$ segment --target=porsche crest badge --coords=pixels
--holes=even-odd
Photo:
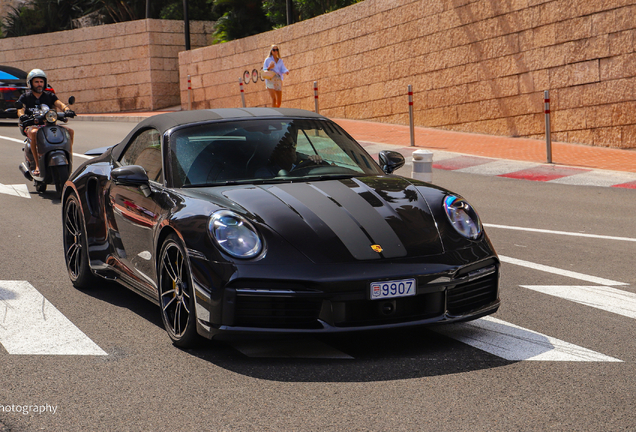
[[[374,244],[375,245],[371,245],[371,247],[375,252],[380,253],[383,251],[382,247],[380,245]]]

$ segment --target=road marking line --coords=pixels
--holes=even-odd
[[[0,139],[9,140],[7,141],[17,142],[23,144],[24,144],[24,140],[17,139],[9,137],[1,136],[0,135]],[[81,154],[75,153],[73,153],[74,156],[87,159],[91,159],[94,157]]]
[[[602,285],[610,285],[625,286],[629,284],[606,279],[575,272],[535,263],[499,255],[500,261],[507,263],[521,266],[558,275],[568,277]]]
[[[613,313],[631,318],[636,319],[636,294],[629,292],[605,286],[545,286],[521,285],[521,287],[568,300],[581,304]]]
[[[275,340],[265,340],[235,341],[231,345],[246,356],[256,358],[300,358],[323,359],[352,359],[354,358],[336,349],[313,338]]]
[[[600,239],[609,240],[616,240],[623,241],[636,242],[636,238],[609,236],[599,235],[580,233],[539,229],[510,226],[491,224],[485,224],[484,222],[483,226],[489,228],[497,228],[515,230],[551,234],[572,236],[583,237]]]
[[[14,142],[23,143],[24,143],[24,139],[20,140],[20,139],[11,138],[11,137],[0,136],[0,139],[2,139]]]
[[[108,355],[60,312],[27,281],[0,281],[0,342],[9,354],[32,355]]]
[[[463,323],[440,325],[433,327],[434,331],[489,353],[510,361],[571,361],[594,362],[621,362],[623,361],[528,329],[491,317],[485,317],[474,321]]]
[[[0,184],[0,194],[6,194],[26,198],[31,198],[29,191],[26,185],[24,184],[10,185],[6,185]]]

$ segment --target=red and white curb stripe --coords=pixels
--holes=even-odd
[[[548,164],[540,164],[529,162],[498,159],[460,154],[441,151],[434,151],[432,168],[436,169],[447,170],[465,173],[495,176],[507,178],[563,184],[636,189],[636,173],[591,169]],[[419,148],[397,146],[384,144],[361,142],[363,146],[374,157],[382,150],[393,150],[402,153],[410,163],[412,153]]]

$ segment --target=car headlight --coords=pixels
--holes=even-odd
[[[448,218],[455,230],[466,238],[476,239],[482,234],[482,225],[476,212],[470,204],[462,198],[460,198],[454,195],[447,195],[444,199],[444,209]]]
[[[50,110],[46,112],[45,117],[46,121],[50,123],[56,122],[58,117],[57,114],[58,113],[54,110]]]
[[[258,233],[251,223],[243,217],[229,210],[221,210],[214,213],[210,218],[208,225],[209,232],[213,240],[220,246],[223,251],[236,258],[247,259],[257,256],[262,251],[262,242]]]

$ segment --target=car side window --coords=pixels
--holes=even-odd
[[[159,132],[154,129],[146,129],[136,136],[124,152],[120,160],[120,164],[124,166],[131,165],[137,165],[144,168],[150,180],[163,184],[163,176],[161,150],[161,137]]]

